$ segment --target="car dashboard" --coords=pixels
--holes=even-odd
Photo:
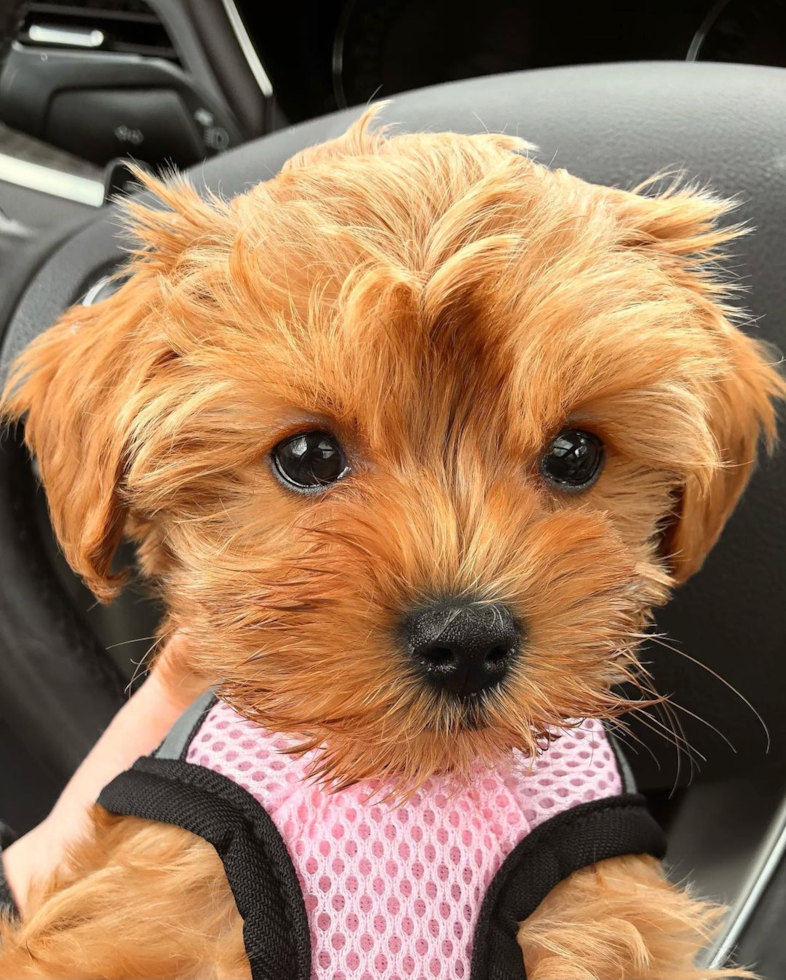
[[[781,42],[786,21],[786,4],[771,0],[731,0],[715,4],[702,0],[659,0],[636,4],[602,1],[592,4],[547,4],[509,0],[458,2],[454,0],[308,0],[296,4],[266,5],[249,0],[237,4],[267,69],[280,106],[293,121],[437,83],[504,72],[577,64],[645,60],[713,60],[775,65],[786,64],[786,53]]]
[[[519,70],[615,61],[706,60],[786,65],[786,0],[655,0],[636,5],[612,0],[559,6],[514,0],[296,0],[288,4],[235,0],[11,0],[0,26],[0,206],[11,219],[30,212],[31,197],[12,193],[18,186],[88,206],[104,201],[104,168],[116,158],[129,158],[153,168],[188,167],[256,136],[339,109],[394,97],[397,93],[447,81]]]

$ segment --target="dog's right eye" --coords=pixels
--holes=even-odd
[[[587,489],[595,482],[602,468],[604,460],[604,444],[597,435],[580,429],[565,429],[554,439],[541,459],[540,466],[541,475],[551,484],[562,491],[578,491]]]
[[[274,470],[283,483],[299,491],[317,491],[343,478],[349,471],[348,463],[339,443],[328,433],[321,431],[314,431],[295,435],[283,440],[275,446],[272,452],[272,458]]]

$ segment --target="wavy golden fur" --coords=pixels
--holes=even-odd
[[[568,718],[616,715],[630,706],[611,688],[618,680],[640,678],[635,656],[641,630],[672,588],[699,568],[749,479],[760,435],[775,439],[774,401],[786,391],[767,351],[733,325],[715,260],[740,228],[718,226],[730,205],[696,189],[674,186],[659,195],[602,188],[533,163],[523,142],[504,135],[388,134],[370,129],[370,111],[341,138],[296,155],[277,177],[230,201],[200,197],[185,180],[147,181],[159,206],[128,203],[128,218],[140,244],[132,259],[133,277],[104,303],[72,309],[22,355],[5,397],[5,417],[25,420],[26,439],[38,459],[56,533],[69,562],[100,598],[110,600],[123,583],[110,564],[124,534],[138,541],[141,564],[167,604],[166,629],[187,627],[192,668],[246,716],[322,749],[319,775],[337,786],[380,774],[395,775],[403,795],[438,769],[462,773],[478,755],[489,762],[513,745],[532,749],[546,728]],[[76,848],[71,869],[36,892],[22,925],[4,925],[0,976],[221,977],[247,975],[237,916],[211,848],[182,831],[97,814],[95,838]],[[530,978],[684,978],[719,913],[672,886],[652,860],[634,856],[577,872],[522,927],[520,939]],[[484,724],[467,726],[459,708],[419,685],[398,645],[398,622],[412,606],[444,594],[505,603],[527,624],[527,655],[506,684],[486,695],[478,708]],[[266,457],[283,436],[317,427],[330,429],[345,446],[353,473],[317,498],[289,493],[272,475]],[[602,436],[608,453],[600,481],[581,495],[559,495],[538,478],[538,460],[553,436],[570,423]],[[144,909],[153,900],[159,927],[151,937]]]

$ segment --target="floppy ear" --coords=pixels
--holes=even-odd
[[[622,218],[627,244],[649,252],[676,283],[693,293],[697,315],[702,318],[707,345],[696,354],[716,364],[713,379],[698,383],[699,402],[704,405],[704,418],[698,421],[708,432],[709,458],[687,475],[675,495],[675,509],[662,535],[662,551],[676,582],[682,582],[699,569],[718,538],[753,473],[759,441],[763,437],[769,451],[774,448],[776,432],[775,402],[786,397],[786,383],[778,370],[779,354],[746,335],[728,319],[732,311],[724,304],[731,287],[718,276],[716,264],[726,244],[747,231],[739,225],[720,227],[719,220],[736,207],[733,202],[717,199],[708,192],[674,183],[659,196],[649,197],[641,193],[653,183],[649,181],[635,192],[611,191]]]
[[[762,436],[769,451],[774,447],[776,432],[775,400],[786,397],[786,385],[776,369],[777,357],[762,344],[746,336],[726,322],[720,349],[725,350],[726,364],[723,374],[708,392],[707,420],[717,456],[706,470],[689,474],[677,493],[675,511],[663,537],[662,548],[675,580],[680,583],[700,569],[707,555],[716,542],[755,469],[758,444]]]
[[[47,496],[53,527],[68,562],[97,596],[105,600],[114,597],[126,575],[112,573],[111,563],[126,527],[128,503],[124,491],[124,476],[135,450],[130,438],[134,417],[146,402],[146,387],[174,352],[168,346],[157,315],[163,288],[192,242],[203,240],[221,219],[215,201],[203,202],[189,185],[178,179],[167,185],[146,177],[144,181],[170,209],[155,210],[129,203],[130,227],[142,244],[131,264],[132,276],[115,294],[93,306],[73,306],[56,324],[33,342],[15,363],[0,406],[5,421],[24,421],[25,440],[36,457]]]

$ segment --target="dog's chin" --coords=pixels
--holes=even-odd
[[[473,716],[469,714],[466,718],[462,719],[460,726],[460,730],[470,732],[481,731],[489,727],[488,721],[481,715]]]
[[[456,734],[478,732],[492,727],[491,714],[486,703],[481,696],[475,695],[466,698],[452,710]]]
[[[319,782],[326,787],[341,789],[359,782],[377,784],[380,792],[391,801],[403,801],[423,787],[433,777],[452,777],[458,786],[474,781],[480,769],[504,766],[506,759],[514,749],[535,757],[542,747],[542,739],[532,730],[515,731],[502,724],[480,705],[470,701],[452,713],[449,725],[426,722],[416,734],[410,730],[376,745],[368,735],[348,738],[326,733],[313,772]]]
[[[242,689],[225,687],[220,694],[240,712],[269,731],[286,735],[294,752],[312,753],[311,776],[326,789],[339,790],[355,784],[380,781],[393,787],[392,796],[407,796],[432,777],[447,774],[472,780],[480,768],[501,766],[513,751],[535,758],[566,717],[588,717],[589,699],[580,704],[535,705],[503,686],[458,701],[423,687],[408,689],[409,697],[400,697],[394,704],[378,701],[361,711],[347,712],[332,718],[316,717],[305,725],[295,714],[274,711],[273,698],[260,699],[256,690],[253,701]]]

